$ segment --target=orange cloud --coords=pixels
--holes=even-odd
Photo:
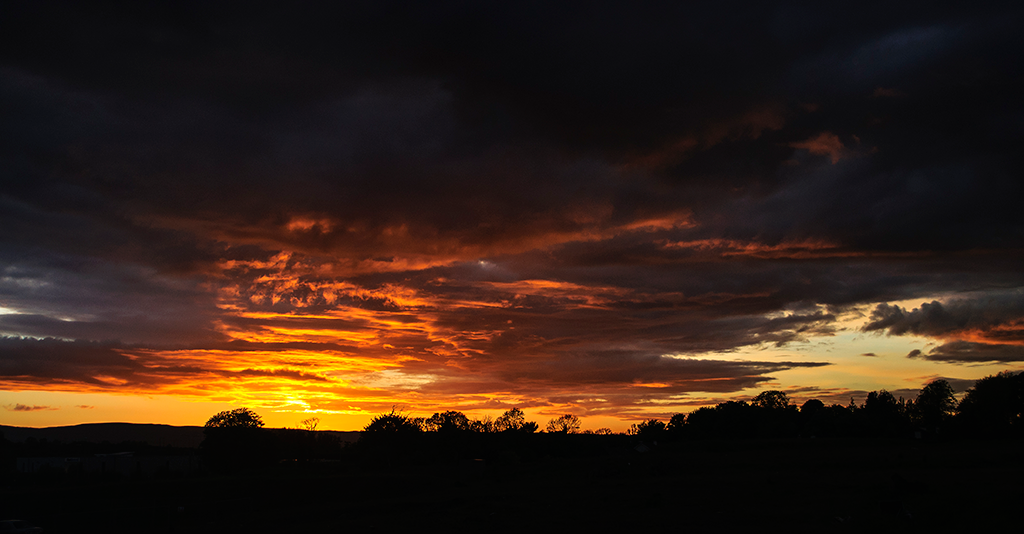
[[[322,233],[329,233],[333,228],[334,224],[330,219],[324,218],[319,218],[303,217],[293,217],[284,227],[291,232],[307,232],[314,231]]]
[[[684,241],[665,241],[660,244],[665,249],[693,250],[700,252],[709,252],[724,258],[744,256],[763,259],[779,259],[783,258],[800,259],[865,256],[865,252],[851,250],[836,244],[821,240],[786,241],[771,245],[752,241],[745,241],[713,238],[707,239]]]
[[[828,155],[832,163],[835,164],[841,159],[846,156],[846,151],[844,146],[836,134],[828,132],[822,132],[816,136],[801,142],[788,143],[791,148],[804,149],[815,155]]]

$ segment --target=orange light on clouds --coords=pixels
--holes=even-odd
[[[817,155],[825,155],[829,156],[831,163],[836,165],[843,158],[848,156],[848,152],[838,136],[830,132],[822,132],[816,136],[801,142],[790,143],[789,146],[794,148],[806,150],[812,154]]]
[[[294,217],[286,224],[286,229],[293,232],[307,232],[315,229],[323,233],[330,232],[333,228],[334,224],[328,218],[322,218],[318,219],[306,217]]]

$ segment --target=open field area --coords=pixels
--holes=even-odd
[[[939,442],[872,440],[701,441],[664,445],[644,454],[621,446],[624,440],[609,440],[617,445],[601,454],[584,457],[539,457],[521,460],[513,451],[484,464],[463,461],[366,463],[351,457],[332,463],[285,463],[245,474],[145,480],[19,477],[6,481],[0,493],[2,515],[27,519],[52,532],[310,532],[391,531],[435,525],[449,531],[594,530],[767,528],[791,531],[945,531],[1002,526],[1016,515],[1024,466],[1017,441]]]

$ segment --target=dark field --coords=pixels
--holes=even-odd
[[[615,441],[615,447],[590,457],[537,457],[525,460],[511,452],[484,465],[469,461],[366,462],[352,457],[329,463],[283,463],[241,474],[138,480],[61,477],[13,477],[2,487],[2,514],[6,518],[27,519],[51,532],[339,532],[421,530],[429,526],[460,532],[575,531],[715,530],[756,529],[827,532],[972,530],[1004,527],[1018,516],[1024,468],[1019,441],[935,441],[823,439],[766,441],[695,441],[665,445],[641,454]]]

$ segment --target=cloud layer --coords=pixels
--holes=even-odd
[[[850,310],[874,308],[865,331],[931,338],[942,344],[912,356],[942,362],[1018,362],[1021,344],[1024,223],[1017,203],[1024,195],[1024,167],[1016,140],[1022,136],[1022,8],[1002,5],[837,6],[758,2],[668,6],[516,5],[348,2],[332,7],[160,2],[124,8],[53,2],[7,2],[0,9],[0,332],[0,380],[7,389],[149,392],[339,411],[375,410],[402,401],[414,406],[484,409],[521,404],[633,417],[654,404],[685,406],[693,395],[724,395],[769,383],[781,373],[836,363],[823,355],[734,359],[729,355],[835,336]],[[890,303],[910,299],[928,302],[911,311]]]

